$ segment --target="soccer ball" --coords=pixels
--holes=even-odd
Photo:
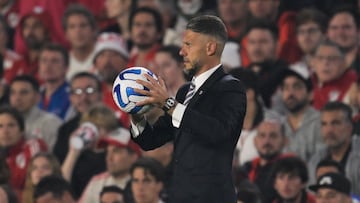
[[[113,98],[118,107],[123,111],[132,114],[141,114],[146,112],[151,109],[151,105],[137,106],[136,107],[136,103],[145,100],[147,96],[138,93],[134,91],[134,88],[142,89],[144,90],[148,90],[147,88],[140,84],[135,81],[138,80],[148,81],[143,74],[147,74],[151,76],[157,80],[156,76],[149,70],[143,67],[132,67],[124,70],[117,76],[113,84],[113,93],[112,91]]]

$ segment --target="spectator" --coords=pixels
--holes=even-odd
[[[183,58],[179,55],[180,49],[180,48],[174,45],[167,45],[169,46],[164,46],[158,49],[155,56],[154,61],[155,59],[155,63],[159,70],[159,75],[164,79],[168,92],[171,96],[175,96],[177,91],[181,86],[185,84],[186,81],[185,76],[183,70]]]
[[[98,145],[100,147],[106,147],[106,172],[101,173],[93,176],[87,185],[86,188],[81,197],[79,203],[94,203],[98,202],[96,197],[98,197],[101,192],[101,189],[106,186],[115,185],[125,191],[126,193],[125,199],[128,200],[131,195],[128,185],[130,181],[130,168],[141,154],[141,150],[139,146],[132,141],[130,135],[130,131],[124,128],[120,128],[110,133],[108,136],[107,136],[99,140]]]
[[[173,0],[176,8],[175,14],[176,13],[175,21],[172,29],[168,29],[164,37],[163,44],[167,45],[171,44],[179,46],[183,45],[182,44],[182,37],[186,29],[186,25],[190,19],[196,16],[204,14],[215,14],[216,6],[216,0],[207,0],[206,2],[203,0]]]
[[[328,173],[338,173],[342,175],[344,175],[343,169],[339,163],[333,160],[329,159],[324,159],[318,163],[316,170],[316,179],[318,179],[322,176]],[[352,196],[352,202],[355,203],[359,203],[360,201],[360,200],[359,196],[353,195]]]
[[[70,181],[71,185],[74,190],[74,194],[77,199],[80,196],[93,175],[98,174],[106,170],[105,156],[106,157],[105,151],[97,149],[97,142],[103,137],[108,136],[108,134],[119,127],[118,119],[115,116],[113,111],[104,105],[99,104],[92,107],[86,112],[83,113],[79,124],[89,122],[95,125],[91,135],[92,139],[85,143],[83,147],[77,146],[72,142],[68,142],[68,151],[65,159],[62,165],[62,170],[64,178]],[[78,135],[82,132],[83,127],[81,125],[74,131],[70,137]]]
[[[34,202],[37,203],[47,203],[51,202],[66,203],[74,203],[76,202],[74,196],[73,196],[71,187],[69,183],[64,179],[60,177],[56,176],[47,176],[42,179],[38,184],[35,189],[34,194]]]
[[[12,36],[11,35],[9,31],[9,27],[5,18],[6,17],[0,16],[0,53],[3,57],[2,65],[3,67],[3,72],[2,74],[6,75],[10,74],[11,70],[14,63],[18,62],[21,60],[21,56],[15,52],[8,48],[7,48]],[[4,82],[5,84],[11,82],[7,80],[10,78],[2,77],[2,86]]]
[[[53,113],[58,116],[62,119],[65,119],[67,113],[70,106],[69,96],[67,90],[69,86],[65,78],[69,60],[67,50],[62,46],[58,44],[48,44],[43,47],[40,53],[39,60],[39,74],[42,81],[43,79],[43,88],[40,93],[41,93],[41,99],[40,97],[39,107],[45,111]]]
[[[25,135],[27,139],[32,138],[39,138],[43,140],[47,145],[51,152],[55,143],[58,129],[62,123],[61,119],[55,115],[42,110],[37,106],[40,96],[40,92],[39,85],[36,79],[31,76],[25,75],[21,75],[23,76],[18,76],[13,79],[10,84],[10,105],[20,112],[24,118],[25,122]]]
[[[247,40],[246,48],[251,64],[247,68],[254,71],[258,75],[259,79],[259,92],[263,100],[266,107],[270,108],[276,105],[273,101],[273,97],[275,94],[278,85],[279,85],[281,73],[287,66],[284,61],[277,59],[276,54],[276,50],[278,38],[278,30],[275,24],[269,23],[265,21],[254,21],[249,24],[246,34]]]
[[[313,106],[317,109],[321,109],[327,102],[332,101],[342,101],[346,103],[350,102],[349,90],[353,84],[354,86],[357,79],[357,73],[352,69],[346,69],[345,64],[345,56],[343,50],[336,44],[330,41],[324,41],[319,44],[315,50],[312,66],[314,73],[312,76],[313,86]]]
[[[21,35],[21,37],[24,42],[26,46],[27,51],[23,55],[23,59],[14,63],[12,67],[8,70],[4,76],[7,82],[10,82],[15,76],[23,74],[28,74],[33,76],[39,80],[38,69],[39,64],[38,62],[40,54],[41,48],[47,43],[51,42],[51,36],[52,26],[50,14],[46,11],[39,7],[35,7],[33,10],[23,16],[19,25],[21,27],[19,28]]]
[[[227,66],[227,69],[232,69],[232,68],[241,66],[241,55],[240,51],[245,49],[242,47],[240,47],[240,43],[243,37],[246,30],[248,19],[249,21],[248,3],[247,1],[227,0],[217,0],[217,9],[219,16],[223,21],[227,29],[228,33],[228,41],[225,45],[221,61],[223,65]]]
[[[64,160],[68,151],[68,145],[71,133],[76,130],[79,126],[82,114],[90,109],[94,104],[100,103],[101,99],[101,84],[98,78],[94,75],[90,73],[86,72],[80,72],[82,73],[75,74],[73,78],[71,79],[69,87],[70,99],[72,110],[75,115],[61,126],[58,131],[57,138],[54,148],[54,154],[62,164]]]
[[[253,160],[244,164],[244,168],[248,175],[249,180],[257,185],[259,188],[263,197],[264,202],[270,202],[274,200],[276,193],[273,188],[270,177],[271,169],[276,161],[277,160],[287,156],[282,153],[283,150],[287,142],[287,138],[284,132],[284,128],[282,122],[279,118],[265,118],[259,125],[257,129],[257,133],[254,140],[255,146],[258,152],[259,156]]]
[[[264,118],[265,110],[259,96],[258,79],[257,75],[253,71],[246,69],[236,68],[228,72],[243,83],[246,89],[247,109],[240,137],[237,144],[237,149],[239,153],[238,158],[238,163],[240,166],[247,162],[252,160],[258,157],[258,153],[254,144],[254,139],[256,135],[256,131],[258,126]]]
[[[26,170],[31,158],[38,152],[47,150],[46,144],[42,140],[36,139],[32,139],[26,140],[24,135],[25,129],[25,124],[23,118],[20,113],[15,110],[17,109],[5,106],[0,107],[0,148],[6,151],[6,161],[10,169],[11,173],[10,183],[13,188],[18,194],[19,197],[21,191],[23,190],[26,176]]]
[[[228,38],[231,39],[235,40],[239,43],[241,40],[246,29],[246,27],[249,15],[248,6],[248,1],[239,0],[241,1],[233,0],[217,0],[217,8],[219,15],[219,16],[223,21],[227,29],[228,33]]]
[[[247,180],[242,182],[241,182],[237,190],[237,203],[262,203],[261,199],[261,195],[259,189],[252,183]]]
[[[129,55],[126,44],[124,40],[120,35],[113,33],[102,33],[97,40],[95,51],[94,65],[94,69],[97,74],[101,80],[102,84],[102,96],[103,102],[108,106],[113,109],[120,121],[123,127],[127,127],[130,125],[129,116],[124,112],[120,110],[116,104],[113,99],[112,92],[113,83],[118,74],[123,70],[127,68],[128,59]]]
[[[79,72],[86,71],[90,71],[92,67],[92,63],[94,58],[95,52],[95,47],[96,35],[97,31],[95,19],[92,13],[85,7],[79,4],[74,4],[67,8],[64,13],[62,21],[64,31],[67,39],[70,43],[71,48],[69,54],[69,67],[66,74],[67,81],[75,74]]]
[[[113,185],[114,186],[107,186],[103,187],[103,188],[100,193],[100,203],[125,203],[125,199],[124,197],[125,195],[123,190],[118,187]]]
[[[296,154],[307,162],[315,152],[322,146],[323,142],[320,133],[320,113],[311,106],[312,94],[312,83],[308,71],[299,67],[292,67],[284,71],[281,87],[282,102],[284,103],[286,111],[285,115],[286,119],[284,121],[285,133],[289,140],[289,143],[286,148],[287,150]]]
[[[274,203],[286,202],[303,203],[315,203],[315,197],[306,191],[306,186],[308,179],[308,172],[306,164],[303,160],[297,157],[286,157],[288,158],[283,158],[275,162],[272,171],[272,176],[274,179],[274,187],[277,192],[278,196],[273,202]]]
[[[152,71],[153,73],[158,74],[159,70],[154,63],[154,57],[156,52],[159,48],[163,33],[163,29],[162,18],[159,12],[151,8],[145,7],[140,7],[133,11],[130,16],[129,21],[130,32],[131,40],[134,46],[131,51],[132,54],[130,58],[128,63],[128,67],[138,66],[145,67]]]
[[[316,184],[309,186],[309,189],[316,193],[316,203],[322,203],[326,202],[337,203],[351,203],[350,193],[351,189],[351,184],[349,180],[344,176],[338,173],[327,173],[319,178]]]
[[[131,176],[131,186],[134,198],[134,202],[137,203],[147,202],[152,203],[164,203],[160,198],[160,194],[163,188],[164,180],[164,169],[160,162],[156,161],[155,159],[149,158],[142,158],[133,164],[130,170]]]
[[[20,3],[20,1],[16,0],[4,0],[0,6],[0,13],[4,18],[5,21],[4,21],[9,27],[8,31],[7,31],[9,39],[7,40],[8,44],[7,47],[11,49],[15,48],[14,47],[14,39],[15,29],[18,25],[20,21],[20,16],[21,16],[19,7]]]
[[[136,3],[135,1],[127,0],[105,0],[105,6],[107,17],[116,21],[116,23],[104,29],[104,32],[113,32],[121,34],[121,36],[127,41],[131,40],[130,39],[129,20],[130,13],[135,9]]]
[[[296,17],[296,34],[297,42],[301,50],[303,55],[302,59],[291,65],[297,67],[298,66],[305,70],[303,71],[313,72],[310,66],[311,60],[313,56],[315,50],[319,43],[325,39],[325,35],[327,26],[327,16],[319,10],[312,8],[305,8],[298,13]]]
[[[301,52],[298,46],[296,39],[296,12],[290,11],[284,11],[280,13],[279,7],[280,5],[280,0],[251,0],[248,4],[250,13],[253,18],[265,20],[274,23],[278,27],[279,31],[279,35],[277,43],[278,48],[275,53],[279,58],[285,61],[289,64],[293,63],[297,61],[301,58]]]
[[[342,5],[344,6],[335,7],[334,11],[331,13],[329,22],[327,30],[327,37],[341,48],[344,53],[344,62],[346,68],[351,68],[357,71],[357,73],[360,73],[360,65],[359,44],[359,40],[358,38],[360,22],[360,17],[357,10],[353,6],[347,5]]]
[[[8,165],[6,162],[4,155],[1,152],[0,157],[0,202],[5,203],[18,203],[18,199],[17,199],[16,195],[13,190],[9,183],[10,179],[10,173],[11,173]]]
[[[315,182],[315,172],[317,164],[324,159],[330,159],[339,163],[346,176],[352,183],[351,191],[356,195],[360,195],[360,181],[358,175],[358,170],[360,167],[360,157],[359,148],[353,147],[359,145],[359,138],[356,136],[352,136],[353,130],[352,124],[351,109],[349,106],[340,102],[330,102],[324,106],[321,111],[321,134],[325,144],[325,147],[314,154],[310,160],[309,166],[311,184]]]
[[[55,175],[60,177],[62,176],[61,171],[60,165],[58,161],[54,155],[50,153],[44,152],[39,152],[32,158],[27,169],[27,173],[26,178],[24,191],[22,195],[22,203],[33,203],[34,201],[33,197],[34,191],[34,189],[43,177],[51,175]]]

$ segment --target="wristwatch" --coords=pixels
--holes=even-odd
[[[177,102],[176,102],[175,98],[169,97],[170,98],[166,99],[164,106],[161,108],[166,112],[167,112],[176,105]]]

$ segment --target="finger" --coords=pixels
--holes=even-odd
[[[151,92],[147,90],[140,89],[136,88],[133,88],[136,93],[147,96],[151,95]]]
[[[143,74],[152,84],[156,84],[157,82],[157,80],[156,80],[151,76],[147,74]]]
[[[136,80],[137,83],[144,86],[145,87],[149,89],[150,89],[154,86],[149,82],[141,80]]]

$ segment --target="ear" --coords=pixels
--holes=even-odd
[[[217,45],[216,41],[209,41],[208,43],[207,41],[206,48],[206,52],[208,56],[212,56],[216,54],[217,46]]]

